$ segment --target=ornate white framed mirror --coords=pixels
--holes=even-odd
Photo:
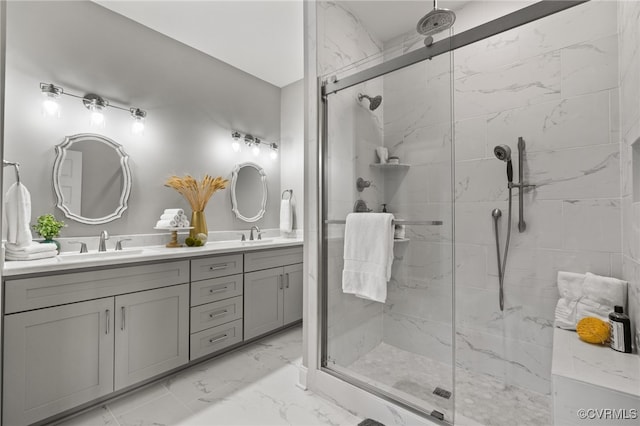
[[[235,166],[232,172],[231,195],[232,210],[238,219],[248,222],[256,222],[264,216],[266,208],[267,198],[267,189],[266,174],[263,168],[257,164],[250,162],[245,162]]]
[[[85,224],[104,224],[120,218],[126,209],[132,183],[130,167],[128,162],[129,157],[120,144],[99,134],[83,133],[65,137],[64,141],[55,147],[56,155],[53,168],[53,187],[57,201],[57,206],[67,218]]]

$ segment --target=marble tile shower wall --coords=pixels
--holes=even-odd
[[[617,13],[615,2],[589,2],[582,5],[458,50],[455,54],[454,85],[455,120],[456,330],[456,362],[458,366],[495,376],[510,384],[549,394],[553,319],[557,299],[556,276],[558,270],[593,273],[618,277],[622,275],[621,235],[620,162]],[[491,211],[495,208],[503,209],[500,232],[503,241],[506,234],[507,195],[505,165],[493,157],[492,148],[499,143],[509,145],[517,158],[516,142],[521,135],[527,143],[524,171],[525,180],[538,186],[526,193],[524,202],[527,231],[517,232],[517,198],[514,198],[514,218],[505,283],[505,311],[500,312],[498,302],[498,275]]]
[[[368,166],[375,160],[375,148],[382,145],[382,107],[375,111],[369,111],[367,102],[361,104],[356,100],[359,92],[374,96],[382,92],[382,80],[365,83],[330,96],[329,105],[328,154],[325,160],[329,166],[327,184],[327,191],[329,195],[327,216],[331,219],[345,219],[347,214],[352,211],[356,200],[361,199],[372,209],[377,210],[382,198],[383,187],[378,173]],[[346,366],[378,345],[382,338],[382,305],[341,293],[341,276],[343,261],[344,225],[330,225],[329,230],[327,281],[330,287],[328,293],[328,356],[330,361],[342,366]],[[331,2],[317,2],[318,28],[323,29],[319,35],[318,66],[321,75],[326,76],[363,59],[381,54],[381,45],[364,27],[358,18],[346,6]],[[371,181],[371,186],[359,193],[356,188],[356,181],[358,177]]]
[[[636,351],[640,346],[640,180],[640,104],[638,100],[640,96],[640,34],[637,30],[640,25],[640,2],[631,2],[621,1],[619,5],[618,14],[620,51],[619,62],[620,88],[620,131],[622,136],[621,155],[622,174],[621,185],[623,228],[623,276],[629,283],[629,293],[628,306],[635,334]]]

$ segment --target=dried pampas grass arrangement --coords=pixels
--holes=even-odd
[[[194,212],[199,212],[203,211],[212,195],[219,190],[226,188],[229,181],[219,176],[214,178],[206,174],[200,182],[190,175],[186,175],[182,177],[172,176],[166,181],[165,186],[172,188],[179,192],[189,203]]]

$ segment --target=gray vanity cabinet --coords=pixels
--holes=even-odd
[[[114,297],[99,299],[14,314],[5,316],[4,331],[4,360],[3,425],[20,425],[29,424],[113,392],[114,344]]]
[[[245,270],[253,271],[245,273],[244,282],[244,336],[245,340],[259,336],[301,319],[302,315],[302,248],[279,249],[245,254]],[[256,270],[260,268],[281,265],[283,265],[266,269]]]
[[[114,390],[118,390],[173,369],[187,363],[189,359],[189,284],[180,285],[118,296],[115,299],[115,377]]]

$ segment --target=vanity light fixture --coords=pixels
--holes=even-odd
[[[82,96],[67,92],[62,87],[49,83],[40,83],[40,88],[44,98],[42,104],[42,111],[44,115],[52,117],[60,117],[60,112],[59,99],[61,95],[65,95],[81,99],[84,105],[90,112],[90,122],[92,127],[104,127],[106,120],[104,114],[104,110],[108,107],[129,111],[133,119],[131,131],[135,134],[141,134],[144,130],[144,120],[147,114],[146,111],[136,107],[123,107],[112,104],[107,100],[97,94],[89,93]]]
[[[250,134],[242,134],[236,131],[232,131],[232,149],[236,152],[241,152],[241,139],[246,146],[252,149],[252,153],[257,157],[260,153],[261,149],[261,145],[267,145],[270,149],[270,156],[272,159],[276,159],[278,155],[279,148],[277,143],[271,143],[264,141],[259,138],[255,137]]]

